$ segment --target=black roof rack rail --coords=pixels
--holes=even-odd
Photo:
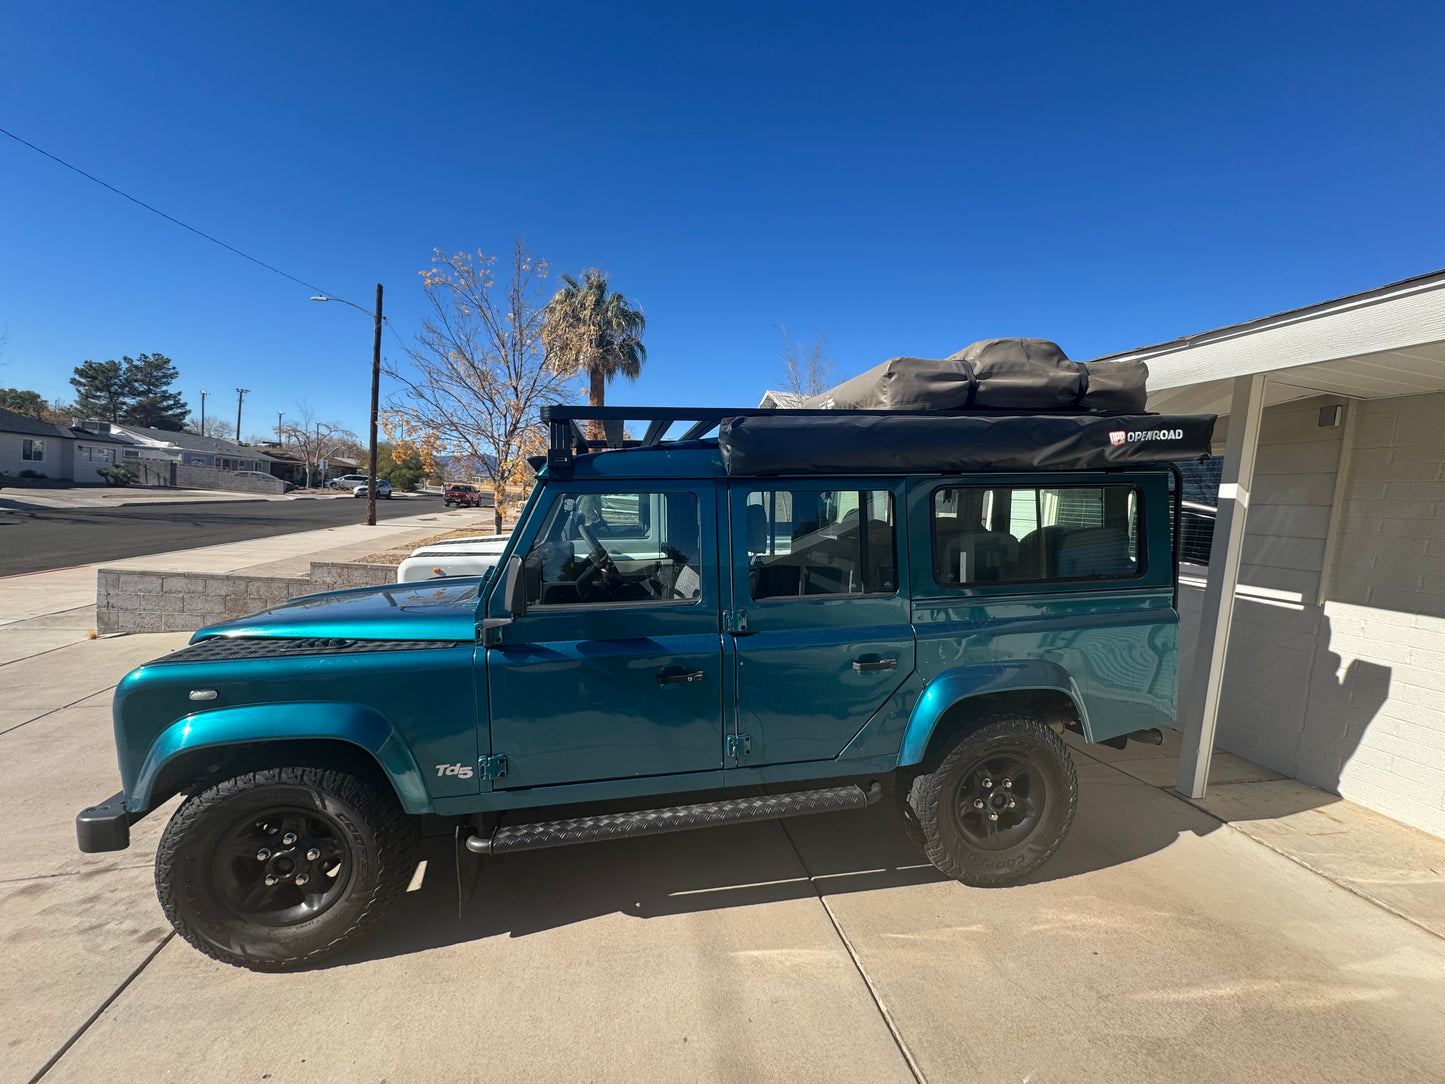
[[[546,462],[553,475],[571,470],[574,456],[595,451],[628,447],[651,447],[660,444],[665,434],[678,422],[694,422],[679,439],[689,440],[701,437],[728,418],[744,415],[769,414],[773,410],[761,409],[679,407],[599,407],[559,404],[553,404],[542,407],[541,419],[548,427],[548,450]],[[623,424],[628,421],[649,423],[641,440],[625,438]],[[604,440],[593,440],[588,438],[581,423],[594,421],[603,423]]]
[[[883,410],[846,410],[713,407],[600,407],[552,403],[541,408],[541,419],[548,427],[548,450],[546,462],[554,476],[571,470],[574,456],[602,450],[657,446],[669,430],[679,422],[693,422],[676,440],[685,441],[702,438],[726,419],[784,413],[790,416],[838,416],[844,414],[889,414],[894,412]],[[628,421],[649,423],[641,440],[625,438],[623,424]],[[581,422],[603,422],[604,440],[589,439]]]
[[[693,422],[675,441],[688,441],[703,437],[727,419],[752,416],[785,415],[789,417],[894,416],[900,412],[891,410],[709,407],[599,407],[565,404],[551,404],[541,407],[541,419],[548,428],[548,450],[545,462],[553,476],[566,476],[572,469],[575,456],[605,450],[658,446],[672,426],[681,422]],[[984,409],[965,409],[928,412],[943,415],[999,415],[1013,412]],[[625,438],[624,422],[648,422],[644,435],[640,440]],[[589,439],[581,422],[603,422],[604,440]]]

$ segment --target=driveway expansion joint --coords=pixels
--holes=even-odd
[[[137,967],[133,969],[117,987],[41,1067],[29,1080],[26,1084],[37,1084],[64,1056],[83,1036],[129,986],[176,936],[174,930],[168,932]]]
[[[788,829],[785,819],[777,822],[835,932],[859,975],[879,1015],[889,1032],[900,1055],[918,1084],[926,1084],[926,1078],[902,1036],[899,1028],[884,1004],[880,994],[864,968],[860,958],[853,945],[843,930],[827,900],[819,888],[815,877]]]

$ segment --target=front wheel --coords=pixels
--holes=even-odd
[[[156,854],[156,886],[161,905],[175,929],[198,950],[222,962],[261,971],[282,971],[321,961],[354,944],[382,921],[414,872],[418,836],[415,821],[402,811],[391,789],[344,771],[317,767],[283,767],[245,773],[216,782],[185,801],[166,827]]]
[[[1078,794],[1076,771],[1065,744],[1050,726],[1032,714],[1010,710],[982,717],[932,757],[903,792],[902,812],[910,835],[929,860],[945,874],[967,884],[986,887],[1013,883],[1037,869],[1057,851],[1073,822]]]

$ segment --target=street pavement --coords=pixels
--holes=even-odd
[[[1204,809],[1170,793],[1178,741],[1117,751],[1073,742],[1082,786],[1078,820],[1062,851],[1025,885],[976,890],[943,879],[908,846],[886,802],[866,811],[517,854],[485,864],[469,910],[458,920],[450,841],[436,840],[388,929],[334,965],[291,975],[259,975],[212,962],[171,934],[154,897],[150,869],[156,840],[175,802],[137,824],[129,851],[85,856],[74,850],[74,812],[118,789],[109,714],[111,688],[130,667],[182,644],[183,633],[73,641],[83,609],[14,619],[0,635],[0,789],[12,807],[0,826],[0,1081],[465,1081],[487,1079],[634,1081],[1352,1081],[1445,1081],[1445,843],[1234,757],[1219,756]],[[170,557],[182,565],[241,560],[208,552]]]
[[[195,501],[186,502],[167,501],[99,508],[75,507],[22,510],[0,514],[0,577],[91,563],[104,563],[186,547],[191,548],[365,522],[366,501],[353,498],[331,499]],[[377,501],[378,521],[409,517],[425,510],[444,510],[439,496],[427,494],[398,494],[394,499]]]

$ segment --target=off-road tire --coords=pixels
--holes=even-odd
[[[208,783],[183,803],[165,829],[156,855],[155,878],[160,905],[176,930],[199,951],[222,962],[259,971],[283,971],[318,963],[355,944],[382,923],[414,872],[419,836],[416,820],[403,812],[389,786],[345,771],[313,766],[254,770]],[[345,883],[332,882],[335,898],[312,916],[278,925],[259,910],[252,915],[227,900],[238,893],[230,868],[250,874],[243,863],[235,867],[218,857],[223,840],[229,852],[238,831],[249,832],[269,816],[288,810],[321,826],[329,825],[345,858],[340,875]]]
[[[966,884],[982,887],[1002,886],[1020,880],[1044,864],[1060,847],[1074,819],[1078,796],[1077,775],[1066,745],[1050,726],[1026,711],[1003,711],[982,716],[933,753],[913,775],[901,775],[896,783],[906,832],[923,854],[943,873]],[[1006,802],[1012,797],[1031,800],[1038,806],[1031,822],[1024,816],[1009,830],[1018,837],[1011,840],[1005,834],[985,844],[989,825],[983,821],[992,801]],[[1029,793],[1001,789],[1004,776],[1012,784],[1016,775]],[[1021,770],[991,771],[988,765],[1021,764]],[[1000,807],[1004,824],[1015,815],[1013,807]],[[984,812],[973,809],[975,799],[987,803]],[[985,781],[995,784],[990,789],[980,786]]]

